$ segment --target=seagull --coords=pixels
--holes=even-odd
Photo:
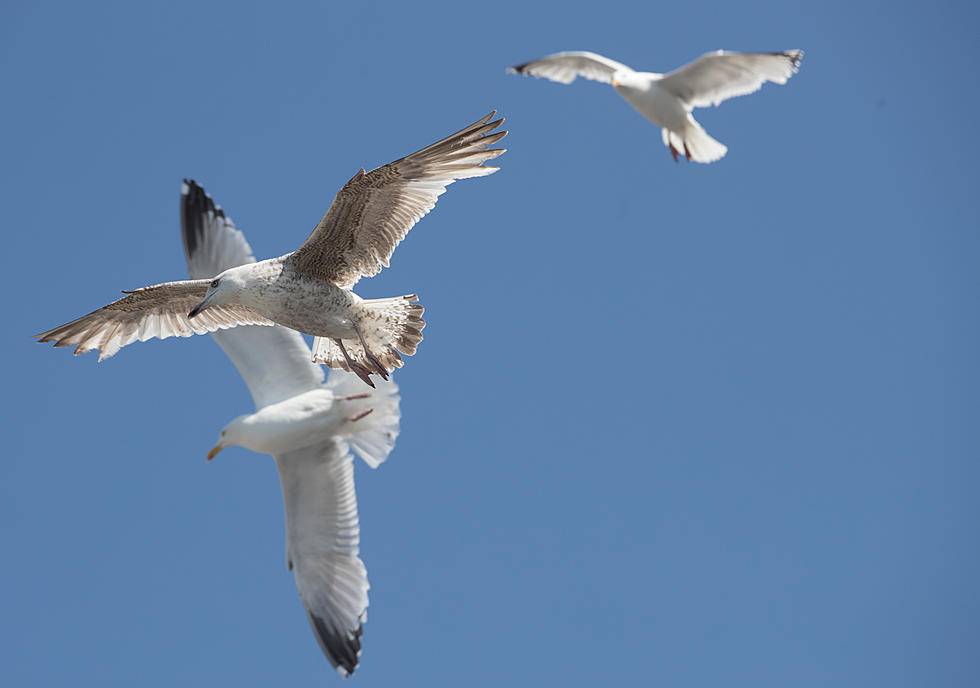
[[[422,338],[423,310],[416,295],[364,300],[350,290],[362,276],[372,276],[388,265],[393,251],[410,229],[435,206],[438,197],[456,180],[493,174],[498,168],[482,164],[506,151],[488,148],[508,133],[494,131],[504,120],[491,121],[495,111],[466,128],[415,153],[366,173],[363,168],[342,187],[328,210],[299,250],[279,257],[232,267],[204,278],[164,283],[125,292],[125,297],[87,315],[37,336],[41,342],[55,341],[54,347],[75,345],[75,355],[98,349],[100,362],[133,341],[200,334],[241,325],[280,325],[315,336],[312,361],[353,372],[372,388],[371,374],[387,379],[390,372],[403,364],[400,354],[413,355]]]
[[[728,148],[708,135],[690,112],[695,108],[718,104],[732,97],[754,93],[767,81],[784,84],[798,69],[804,51],[792,50],[773,53],[743,53],[718,50],[704,55],[692,62],[668,74],[637,72],[625,65],[598,54],[585,51],[560,52],[509,68],[508,73],[528,74],[569,85],[579,76],[612,85],[620,95],[645,117],[662,128],[662,138],[676,163],[682,150],[686,159],[704,163],[716,161],[726,154]]]
[[[361,648],[362,625],[366,620],[369,586],[365,567],[358,555],[359,531],[351,449],[374,469],[385,460],[392,449],[399,430],[399,396],[395,382],[380,382],[377,389],[368,393],[353,374],[333,370],[325,384],[322,367],[311,362],[311,350],[300,333],[278,325],[270,327],[243,326],[211,333],[247,383],[257,411],[234,419],[222,430],[217,444],[208,455],[209,461],[227,446],[241,446],[274,456],[282,486],[286,519],[287,566],[292,570],[310,625],[324,654],[341,676],[348,677],[358,665]],[[210,276],[239,265],[256,263],[245,237],[199,184],[185,180],[182,186],[181,215],[184,247],[191,278]]]

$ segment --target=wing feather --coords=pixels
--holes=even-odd
[[[113,356],[120,348],[138,340],[143,341],[153,337],[163,339],[173,336],[185,337],[234,326],[250,324],[271,325],[270,321],[244,306],[212,306],[191,320],[186,314],[205,297],[208,285],[208,279],[164,283],[126,292],[127,296],[66,324],[35,336],[42,342],[53,341],[55,347],[75,345],[75,356],[93,350],[100,350],[99,361]]]
[[[431,210],[448,185],[456,180],[493,174],[498,168],[481,164],[502,154],[506,150],[488,148],[506,135],[506,131],[492,133],[504,120],[489,121],[496,113],[492,113],[458,132],[417,152],[367,173],[362,169],[349,180],[337,194],[329,209],[306,241],[290,258],[298,270],[348,289],[363,276],[372,276],[388,265],[393,251],[415,223]]]
[[[630,67],[598,54],[586,51],[566,51],[549,55],[539,59],[508,68],[507,73],[527,74],[566,84],[572,83],[578,76],[604,83],[611,84],[613,75],[617,72],[623,71],[632,72]]]
[[[657,84],[680,98],[687,105],[692,108],[718,104],[727,99],[756,92],[768,81],[783,85],[797,71],[804,51],[794,50],[772,53],[740,53],[720,50],[706,54],[694,61],[664,76]]]
[[[335,439],[323,444],[275,456],[283,491],[286,516],[288,565],[294,571],[295,581],[311,627],[324,654],[340,674],[346,677],[357,667],[361,650],[362,625],[366,620],[369,587],[366,570],[359,556],[359,527],[352,458],[341,440]]]

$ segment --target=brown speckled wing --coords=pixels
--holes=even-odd
[[[36,336],[43,342],[53,341],[55,347],[75,345],[75,356],[93,350],[100,350],[100,361],[113,355],[122,347],[135,341],[144,341],[154,337],[162,339],[174,336],[186,337],[245,324],[272,325],[272,322],[243,306],[213,306],[191,319],[187,317],[188,312],[203,299],[207,291],[209,281],[205,279],[164,283],[135,290],[123,298],[80,318]]]
[[[448,185],[459,179],[488,175],[499,169],[481,164],[502,154],[506,150],[488,148],[506,135],[506,131],[492,133],[504,120],[489,121],[496,113],[492,112],[476,123],[413,154],[367,173],[362,169],[338,192],[331,206],[306,241],[289,259],[297,270],[344,288],[350,288],[363,276],[372,276],[388,265],[394,249],[412,227],[431,210]]]

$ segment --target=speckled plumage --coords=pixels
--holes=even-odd
[[[42,342],[54,341],[56,346],[76,345],[75,354],[98,349],[101,361],[133,341],[203,333],[242,324],[279,324],[314,336],[313,361],[352,371],[368,384],[373,373],[387,378],[387,373],[402,365],[401,355],[415,354],[425,323],[415,295],[365,301],[350,290],[361,276],[372,276],[388,265],[392,252],[415,223],[431,210],[448,185],[459,179],[489,175],[498,169],[482,164],[505,151],[488,147],[505,136],[507,131],[493,132],[504,120],[491,121],[494,111],[476,123],[415,153],[365,174],[362,168],[338,193],[329,209],[299,250],[283,256],[229,268],[210,280],[174,282],[143,288],[101,309],[38,336]],[[194,182],[184,182],[183,197],[208,198]],[[220,208],[209,203],[210,221],[233,225]],[[198,221],[182,206],[182,222]]]

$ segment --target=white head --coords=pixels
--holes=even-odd
[[[220,451],[230,446],[244,446],[243,442],[245,434],[245,421],[249,415],[241,415],[230,422],[221,431],[218,442],[209,452],[207,456],[208,461],[212,460]]]
[[[192,318],[210,307],[238,302],[237,295],[241,289],[244,281],[239,269],[242,265],[224,271],[211,280],[205,296],[201,302],[188,313],[188,317]]]
[[[612,83],[613,87],[617,88],[624,87],[629,88],[635,84],[637,73],[631,70],[619,70],[613,74]]]

